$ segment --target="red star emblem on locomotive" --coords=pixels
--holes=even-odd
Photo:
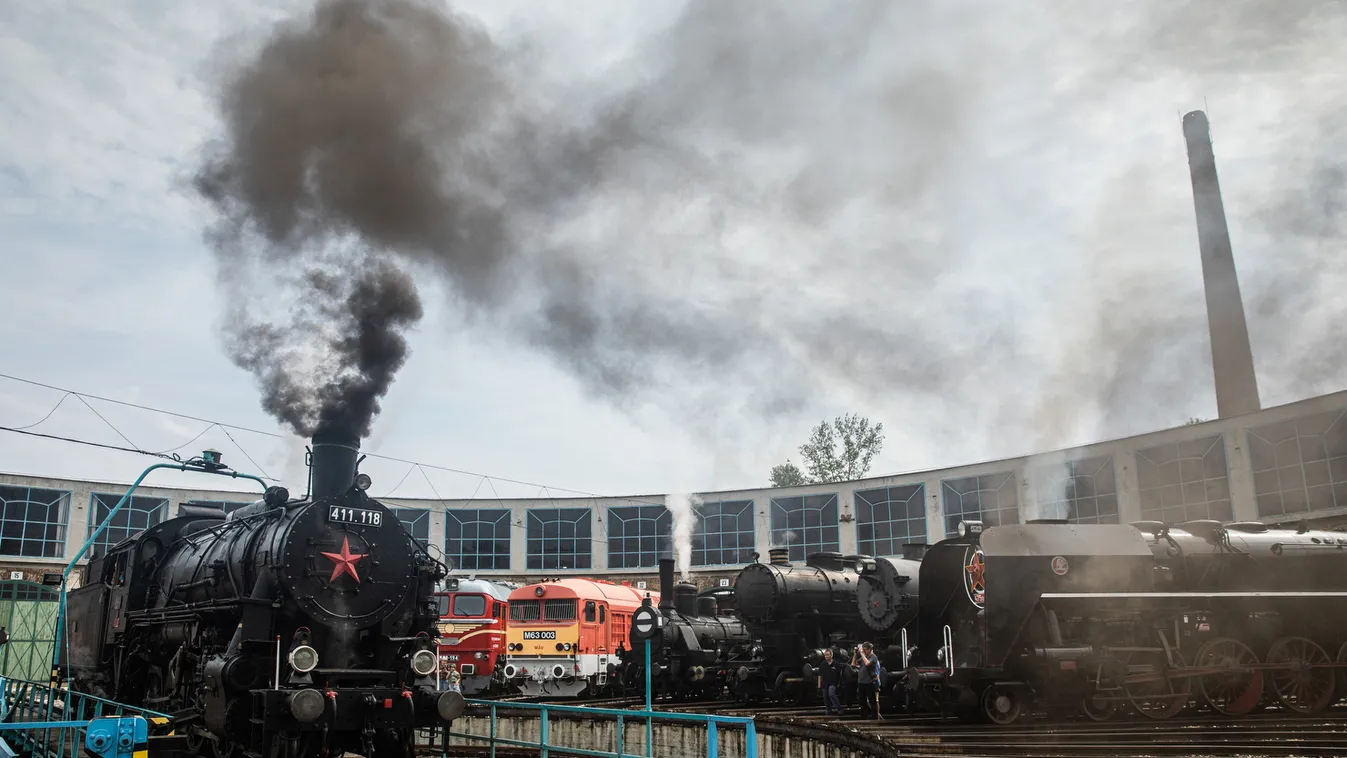
[[[985,566],[982,552],[979,550],[974,552],[969,562],[965,567],[967,574],[966,578],[968,586],[976,601],[980,601],[982,595],[985,591],[984,581],[985,573]]]
[[[334,567],[329,582],[333,582],[342,575],[348,573],[358,584],[360,580],[355,565],[358,561],[368,557],[368,553],[364,554],[351,553],[349,543],[349,538],[344,535],[342,547],[340,553],[324,552],[320,553],[334,562]]]

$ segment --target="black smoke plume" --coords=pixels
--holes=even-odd
[[[260,376],[270,410],[302,433],[323,422],[325,408],[351,407],[351,423],[366,428],[406,351],[400,336],[418,321],[414,282],[443,282],[463,323],[537,348],[607,399],[657,395],[691,425],[740,416],[757,431],[804,408],[842,402],[878,409],[909,433],[910,467],[1008,454],[1180,423],[1213,405],[1191,194],[1175,99],[1197,108],[1197,92],[1300,92],[1309,72],[1335,72],[1347,4],[1160,1],[1115,5],[1103,16],[1079,3],[885,2],[744,4],[691,0],[664,29],[636,42],[626,58],[590,79],[557,89],[538,50],[506,46],[437,0],[322,0],[225,67],[218,102],[225,134],[206,151],[195,185],[219,215],[211,231],[230,305],[228,332],[234,359]],[[1283,290],[1304,298],[1306,280],[1322,274],[1307,256],[1337,242],[1335,194],[1311,190],[1324,208],[1301,227],[1317,227]],[[1340,135],[1309,141],[1290,132],[1267,149],[1308,163],[1303,173],[1338,187],[1321,158],[1340,154]],[[1282,361],[1259,364],[1260,386],[1274,386],[1315,352],[1308,343]],[[1279,246],[1256,247],[1246,234],[1235,241],[1242,285]],[[360,281],[394,308],[354,313]],[[1330,323],[1341,313],[1327,286],[1313,303]],[[1236,236],[1239,183],[1221,174]],[[1315,105],[1327,136],[1342,123],[1341,110]],[[1126,150],[1140,127],[1161,156]],[[1281,297],[1279,333],[1305,309]],[[1345,100],[1316,86],[1297,102]],[[1341,366],[1324,363],[1323,383],[1341,382]],[[1147,110],[1128,126],[1115,126],[1110,116]],[[1235,114],[1211,113],[1216,136]],[[401,271],[408,286],[385,285]]]

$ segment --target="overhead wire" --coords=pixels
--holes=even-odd
[[[34,435],[70,442],[176,460],[170,453],[184,447],[204,435],[213,427],[218,427],[251,464],[269,480],[274,481],[228,431],[233,430],[279,439],[286,438],[283,434],[215,420],[155,407],[82,392],[1,372],[0,378],[63,393],[63,397],[39,422],[23,427],[0,426],[0,431],[23,432],[47,420],[65,400],[67,395],[75,396],[131,447],[125,448],[55,435],[38,434]],[[149,451],[138,447],[86,401],[93,400],[206,424],[207,428],[187,442],[161,452]],[[408,465],[410,471],[419,467],[436,500],[447,502],[438,493],[426,472],[426,469],[481,479],[489,486],[497,499],[502,499],[494,485],[496,481],[521,486],[571,494],[593,499],[610,497],[588,491],[500,476],[491,475],[448,466],[427,463],[390,455],[370,452],[363,454],[370,458]],[[614,496],[627,502],[663,506],[663,502],[641,497]]]

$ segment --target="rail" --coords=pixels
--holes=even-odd
[[[486,742],[490,749],[489,756],[495,758],[499,747],[537,749],[541,758],[555,755],[586,756],[593,758],[656,758],[653,722],[671,722],[704,726],[706,738],[705,755],[709,758],[718,758],[721,751],[721,727],[728,727],[733,731],[742,730],[744,737],[743,758],[757,758],[757,734],[754,718],[704,714],[623,710],[535,703],[500,703],[496,701],[469,699],[467,705],[488,709],[487,735],[450,728],[446,737],[475,742]],[[602,750],[595,747],[607,729],[600,729],[592,722],[578,731],[587,737],[589,746],[559,744],[553,729],[553,714],[574,716],[588,720],[600,719],[613,722],[611,750]],[[522,710],[539,712],[537,739],[525,739],[521,732],[509,737],[501,735],[500,710],[513,711]],[[640,752],[628,752],[627,727],[632,722],[645,724],[645,739]],[[702,754],[700,749],[694,754],[683,748],[671,753],[666,752],[659,755],[681,755]],[[441,748],[447,752],[448,744]]]
[[[35,758],[77,758],[86,749],[98,756],[143,755],[148,739],[149,724],[162,728],[169,723],[169,716],[149,709],[119,703],[93,695],[51,687],[40,683],[0,679],[0,737],[15,752],[30,754]]]

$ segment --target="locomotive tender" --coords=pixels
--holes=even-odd
[[[357,472],[359,436],[326,429],[312,438],[310,498],[293,500],[282,486],[269,488],[262,500],[227,514],[184,506],[180,515],[122,541],[89,564],[84,585],[68,594],[69,621],[57,664],[74,688],[178,715],[177,734],[186,734],[189,753],[200,754],[207,748],[218,758],[331,754],[411,755],[416,728],[445,726],[464,711],[460,693],[436,691],[438,616],[433,589],[448,570],[406,531],[395,513],[366,494],[370,478]]]

